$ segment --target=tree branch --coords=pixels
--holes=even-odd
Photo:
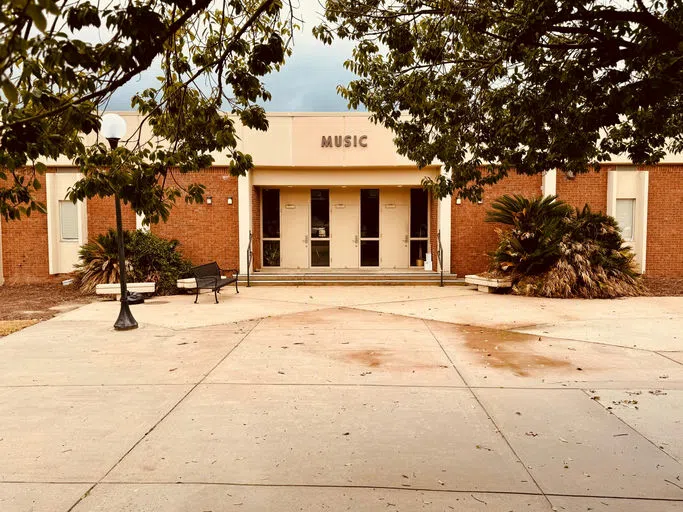
[[[149,67],[165,42],[173,36],[177,31],[181,29],[187,20],[210,5],[211,0],[199,0],[179,18],[171,24],[164,35],[157,39],[157,50],[153,58],[140,63],[117,79],[112,81],[104,88],[79,98],[64,103],[58,107],[33,116],[17,120],[0,126],[0,131],[17,125],[28,123],[58,114],[76,105],[102,97],[112,92]]]

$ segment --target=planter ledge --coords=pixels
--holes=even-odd
[[[489,293],[503,293],[509,291],[512,285],[510,278],[494,278],[484,277],[477,275],[465,275],[465,283],[477,286],[478,291]]]

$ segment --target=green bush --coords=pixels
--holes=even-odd
[[[503,196],[494,202],[486,220],[511,226],[510,230],[498,230],[500,241],[498,246],[492,254],[492,273],[511,277],[515,293],[532,296],[555,297],[609,298],[644,294],[644,288],[634,265],[634,255],[624,244],[618,225],[614,218],[601,213],[592,212],[588,206],[575,210],[553,196],[529,199],[519,196]]]
[[[127,276],[129,282],[141,282],[156,281],[157,294],[163,295],[175,293],[177,279],[187,274],[192,265],[177,249],[179,242],[175,240],[167,240],[142,230],[132,231],[125,231],[124,236]],[[110,229],[106,234],[98,235],[97,239],[81,247],[80,252],[81,263],[77,267],[78,283],[85,292],[94,292],[96,284],[119,282],[118,252],[116,230]]]

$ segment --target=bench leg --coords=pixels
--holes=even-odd
[[[235,280],[236,293],[239,293],[238,284],[237,280],[236,282]]]
[[[219,303],[217,297],[217,293],[218,291],[215,287],[214,291],[215,297],[215,303],[217,304]]]
[[[194,303],[197,304],[198,297],[199,293],[199,288],[197,288],[196,295],[196,297]]]

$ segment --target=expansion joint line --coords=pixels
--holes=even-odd
[[[453,360],[447,352],[437,336],[435,335],[427,321],[423,319],[424,324],[458,375],[465,384],[466,388],[477,402],[495,428],[497,433],[500,435],[519,463],[523,466],[524,470],[547,502],[552,510],[552,503],[546,494],[520,457],[487,409],[477,395],[469,383],[458,369]]]
[[[143,434],[141,438],[132,445],[100,479],[96,482],[66,511],[72,512],[95,488],[151,433],[183,402],[184,402],[191,393],[206,380],[211,373],[230,356],[253,331],[259,325],[263,319],[259,319],[219,361],[208,371],[203,375],[201,379],[192,386],[164,415],[149,429]]]

